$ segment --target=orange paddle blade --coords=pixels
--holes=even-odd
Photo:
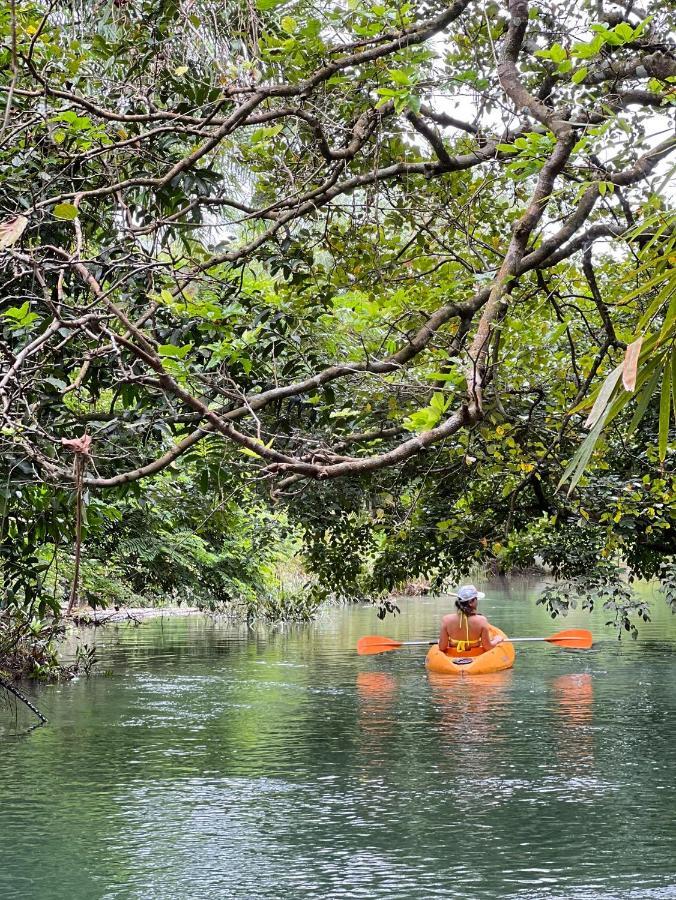
[[[593,640],[591,631],[583,629],[568,629],[557,633],[544,639],[548,642],[573,649],[591,649]]]
[[[402,646],[402,642],[396,641],[387,637],[373,636],[366,636],[358,640],[357,645],[357,652],[361,655],[368,655],[381,653],[396,649]]]

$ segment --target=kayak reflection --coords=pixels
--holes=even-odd
[[[378,708],[389,708],[390,702],[395,697],[397,683],[393,676],[384,672],[372,671],[374,672],[358,672],[356,683],[359,699]]]
[[[592,675],[588,673],[562,675],[552,680],[551,687],[555,698],[558,721],[564,731],[557,743],[559,759],[567,765],[573,766],[578,769],[591,767],[594,762],[594,738],[593,721],[594,717],[593,704],[594,695]]]
[[[374,672],[359,672],[356,679],[358,705],[359,755],[363,768],[360,776],[367,781],[380,781],[384,772],[391,763],[390,754],[397,745],[395,738],[396,717],[394,713],[394,707],[398,691],[398,681],[389,673],[373,671]]]
[[[512,682],[513,670],[508,670],[469,678],[453,678],[429,672],[427,676],[432,692],[432,700],[443,745],[454,753],[461,747],[472,752],[474,763],[480,767],[483,756],[489,768],[494,746],[504,740],[501,726],[507,714],[506,694]]]

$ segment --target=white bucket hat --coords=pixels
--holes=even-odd
[[[470,584],[471,585],[465,585],[459,588],[457,592],[457,597],[463,602],[468,602],[474,599],[482,599],[485,597],[485,593],[479,592],[475,586]]]

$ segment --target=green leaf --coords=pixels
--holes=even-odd
[[[261,455],[253,450],[247,447],[239,447],[238,451],[244,455],[248,456],[252,458],[260,459]],[[263,448],[268,449],[272,447],[274,441],[274,437],[266,444],[259,438],[253,438],[253,440]]]
[[[542,50],[536,51],[535,55],[540,58],[549,59],[556,63],[560,63],[567,59],[568,53],[559,43],[555,43],[552,47],[546,50]]]
[[[385,98],[389,98],[400,97],[403,95],[401,90],[396,90],[391,88],[383,87],[379,87],[377,91],[378,95]]]
[[[591,428],[595,425],[606,409],[612,394],[623,370],[623,364],[620,364],[608,375],[596,398],[596,400],[588,417],[585,423],[585,427]]]
[[[590,58],[597,55],[603,47],[606,41],[604,36],[597,34],[591,42],[587,43],[579,43],[572,46],[571,55],[576,56],[579,58]]]
[[[178,359],[184,359],[194,345],[191,343],[180,347],[171,344],[161,345],[158,348],[158,353],[161,358]]]
[[[410,76],[407,72],[399,70],[393,69],[388,69],[387,71],[393,82],[400,85],[409,86],[411,82]]]
[[[347,418],[353,417],[359,415],[359,411],[348,407],[339,410],[335,410],[331,412],[329,417],[332,419]]]
[[[53,214],[57,219],[71,221],[78,217],[78,209],[73,204],[67,203],[59,203],[53,209]]]
[[[440,413],[428,407],[422,409],[414,412],[409,416],[404,419],[403,425],[408,431],[421,433],[429,430],[436,426],[440,418]]]
[[[40,318],[38,314],[30,311],[29,305],[29,301],[25,301],[20,307],[11,307],[0,314],[13,323],[9,326],[12,330],[25,329],[29,327]]]
[[[44,378],[44,381],[60,391],[65,390],[68,386],[66,382],[61,379],[49,376]]]
[[[614,27],[614,32],[625,42],[631,41],[634,37],[635,32],[633,28],[627,22],[623,22]]]
[[[673,290],[673,294],[670,300],[661,330],[659,334],[658,344],[662,344],[676,322],[676,290]]]
[[[660,404],[659,424],[658,453],[660,461],[665,460],[669,434],[669,430],[671,406],[671,360],[667,360],[663,368]]]
[[[421,99],[417,95],[413,94],[409,94],[406,99],[406,106],[416,114],[420,112],[421,104]]]
[[[654,14],[648,16],[645,20],[641,21],[638,26],[634,29],[632,37],[634,40],[642,34],[653,19],[654,18]]]
[[[649,380],[639,393],[638,398],[637,405],[627,431],[627,439],[631,436],[640,422],[655,391],[660,375],[660,370],[656,365]]]
[[[258,128],[251,133],[251,142],[255,144],[267,141],[267,139],[275,136],[283,130],[283,124],[276,124],[278,125]]]
[[[583,66],[575,71],[571,79],[574,84],[578,84],[582,82],[589,72],[588,68]]]
[[[570,317],[567,317],[565,321],[559,324],[557,328],[549,335],[548,339],[548,344],[551,346],[557,343],[559,340],[565,333],[570,324]]]
[[[429,380],[447,382],[454,382],[459,380],[459,374],[456,372],[447,373],[437,372],[433,372],[426,376]]]
[[[643,330],[661,307],[670,299],[674,287],[671,283],[667,283],[650,305],[639,321],[637,327],[637,331]],[[664,273],[660,273],[638,288],[622,298],[622,304],[625,306],[638,297],[644,295],[653,287],[661,283],[664,279]]]
[[[29,308],[29,301],[25,301],[21,307],[11,307],[3,311],[2,314],[4,317],[18,321],[20,321],[27,315]]]
[[[567,51],[563,48],[561,44],[555,43],[550,50],[550,58],[556,63],[560,63],[566,59],[567,59],[568,55]]]
[[[557,491],[570,477],[571,481],[568,491],[568,496],[572,492],[582,475],[587,465],[603,429],[609,410],[606,408],[574,455],[562,476],[557,486]]]
[[[605,420],[604,427],[607,427],[619,414],[624,408],[633,398],[633,394],[625,392],[621,392],[613,401],[609,408],[608,414]]]
[[[596,32],[597,36],[604,44],[607,43],[617,47],[623,43],[622,38],[613,29],[612,31],[605,26],[600,24],[591,24],[591,30]]]
[[[441,412],[445,411],[448,405],[448,401],[446,399],[443,393],[439,392],[435,392],[432,398],[430,403],[430,407],[435,410]]]
[[[671,357],[671,383],[674,418],[676,422],[676,346],[673,347]]]
[[[614,419],[628,403],[632,395],[624,392],[610,405],[606,407],[590,432],[576,452],[570,462],[557,486],[557,490],[571,477],[571,482],[568,492],[569,496],[582,476],[604,427]]]

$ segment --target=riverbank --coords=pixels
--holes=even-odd
[[[88,673],[96,663],[84,644],[80,650],[73,653],[70,662],[63,664],[60,648],[68,633],[75,637],[76,643],[80,641],[79,630],[111,624],[129,622],[141,625],[146,621],[162,618],[174,619],[207,614],[206,610],[193,606],[173,606],[101,608],[78,607],[67,617],[65,605],[58,620],[50,618],[39,623],[38,630],[27,629],[23,621],[8,615],[0,616],[0,677],[6,681],[14,681],[24,679],[44,681],[68,680],[83,672]]]
[[[109,623],[116,623],[130,621],[140,623],[146,620],[161,617],[169,617],[173,618],[205,613],[205,610],[195,606],[164,606],[160,607],[122,607],[114,609],[82,607],[75,609],[70,617],[63,619],[65,623],[70,622],[77,626],[99,626]]]

